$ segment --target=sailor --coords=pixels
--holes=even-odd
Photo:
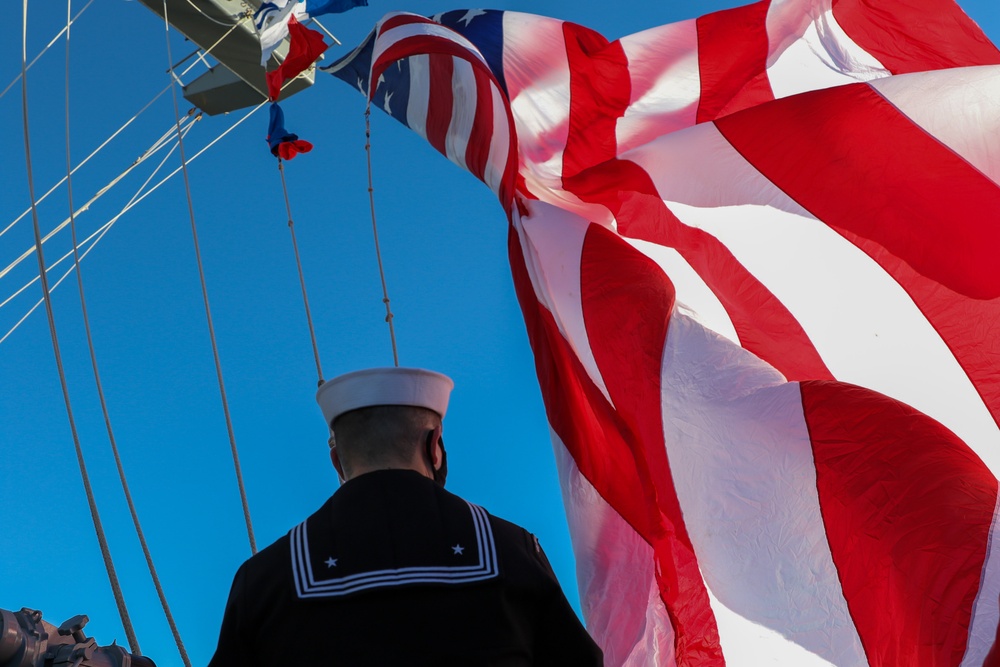
[[[388,368],[352,372],[322,384],[316,397],[331,431],[331,459],[343,484],[322,507],[286,535],[245,562],[236,573],[222,623],[218,647],[209,667],[301,665],[432,666],[554,665],[578,667],[602,665],[602,655],[568,603],[535,536],[443,489],[447,468],[441,427],[453,382],[444,375],[420,369]]]

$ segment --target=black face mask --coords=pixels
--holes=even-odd
[[[443,438],[438,438],[438,443],[440,443],[442,455],[440,468],[434,469],[433,463],[434,431],[427,434],[426,451],[433,475],[434,481],[444,488],[447,475],[447,454],[444,445]]]

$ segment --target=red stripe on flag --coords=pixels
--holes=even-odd
[[[770,1],[762,0],[753,4],[707,14],[697,19],[698,51],[701,92],[696,122],[701,123],[774,99],[766,71],[769,44],[766,28],[766,19]]]
[[[833,0],[833,17],[852,40],[886,67],[893,74],[988,64],[1000,64],[1000,51],[989,40],[978,26],[951,0],[895,0],[890,3],[879,3],[866,0]]]
[[[658,585],[675,632],[675,649],[679,666],[723,664],[718,630],[691,541],[682,515],[665,448],[660,387],[663,348],[675,296],[673,285],[656,264],[607,229],[593,224],[587,230],[582,251],[580,283],[582,310],[590,347],[614,407],[625,428],[624,449],[607,451],[614,467],[604,467],[587,478],[601,491],[613,489],[612,507],[635,526],[637,516],[650,515],[641,525],[649,525],[655,532],[641,534],[654,548]],[[638,478],[628,485],[616,487],[623,459],[630,472],[633,468]]]
[[[410,14],[402,14],[393,16],[386,20],[380,25],[379,36],[397,27],[415,24],[441,25],[436,22],[428,18]]]
[[[401,39],[385,48],[373,65],[371,78],[376,81],[383,72],[396,61],[413,56],[425,54],[432,55],[449,55],[470,62],[474,68],[488,69],[484,63],[473,55],[468,49],[454,42],[447,38],[433,35],[416,35]]]
[[[516,133],[510,106],[505,94],[494,75],[484,63],[473,55],[468,49],[445,37],[430,35],[417,35],[401,39],[385,48],[372,67],[371,79],[376,82],[379,76],[396,61],[416,55],[429,54],[432,64],[435,58],[455,57],[470,62],[477,77],[484,74],[506,102],[505,107],[507,128],[509,137],[508,141],[507,162],[500,188],[499,201],[509,216],[512,204],[517,163]],[[432,110],[437,114],[447,114],[449,125],[452,109],[452,97],[451,79],[449,74],[442,95],[447,95],[447,105],[441,100],[436,98],[432,71],[431,87],[428,114],[428,126]],[[442,154],[446,154],[443,140],[440,145],[432,143]],[[453,63],[449,60],[447,66],[453,69]],[[481,95],[485,93],[481,88],[476,95]],[[371,87],[372,96],[376,87]],[[492,111],[491,100],[488,107]]]
[[[565,187],[583,200],[603,204],[616,216],[620,234],[676,249],[706,283],[723,305],[733,324],[742,346],[770,363],[788,379],[833,379],[831,374],[803,328],[784,304],[744,267],[720,241],[705,231],[685,225],[665,206],[648,174],[632,161],[619,160],[606,163],[564,183]]]
[[[582,473],[618,513],[622,515],[654,549],[659,592],[675,630],[675,650],[679,666],[724,664],[718,641],[718,632],[673,486],[663,439],[659,385],[661,354],[674,297],[673,286],[654,263],[603,228],[592,225],[585,238],[581,285],[585,321],[595,357],[618,412],[614,414],[622,441],[600,440],[585,447],[569,447]],[[563,29],[570,75],[570,108],[568,137],[563,157],[563,183],[567,184],[594,165],[616,158],[617,150],[615,127],[630,102],[630,79],[627,59],[619,42],[611,43],[594,31],[567,23]],[[582,466],[576,455],[594,447],[608,448],[603,466]],[[628,304],[624,310],[631,311],[627,323],[600,294],[606,289],[619,292]],[[627,358],[641,350],[646,363],[633,367],[616,354],[617,349],[627,350]],[[618,488],[620,476],[613,472],[625,465],[635,482]],[[646,385],[632,386],[616,374],[627,369],[626,375]],[[638,335],[617,337],[618,327],[630,328]],[[563,436],[553,419],[566,419],[551,413],[549,422]]]
[[[504,102],[508,136],[507,160],[499,190],[499,200],[510,220],[512,216],[514,204],[514,194],[519,183],[523,186],[523,178],[518,170],[518,140],[516,132],[516,128],[510,103],[506,93],[494,78],[494,85]],[[527,188],[521,187],[520,193],[526,192]],[[494,137],[491,141],[497,141]]]
[[[788,195],[828,225],[874,241],[924,275],[961,294],[980,300],[1000,297],[1000,266],[995,255],[1000,243],[1000,225],[995,224],[1000,207],[1000,187],[901,114],[867,84],[856,84],[802,94],[715,121],[722,134],[751,164]]]
[[[628,61],[619,42],[610,43],[598,32],[570,23],[563,23],[563,30],[570,73],[570,101],[569,130],[563,158],[563,177],[573,177],[579,172],[603,161],[616,158],[617,153],[616,126],[619,117],[623,115],[630,102],[631,81],[628,69]]]
[[[654,488],[647,484],[648,470],[641,469],[642,461],[632,453],[641,451],[641,445],[634,430],[608,402],[589,376],[569,344],[563,337],[550,312],[539,304],[533,290],[514,226],[509,229],[508,249],[515,288],[522,310],[549,422],[572,456],[581,473],[632,528],[660,553],[668,536],[658,511]],[[717,650],[692,656],[680,665],[715,667],[724,664]],[[661,590],[676,573],[657,567]]]
[[[491,88],[493,84],[490,76],[484,71],[477,67],[473,67],[474,82],[476,95],[475,108],[475,113],[472,127],[466,148],[465,161],[468,170],[480,180],[484,178],[485,167],[488,159],[494,126],[493,107]]]
[[[871,667],[896,667],[900,665],[959,665],[965,652],[973,603],[979,589],[997,493],[997,481],[978,457],[948,429],[907,405],[861,387],[831,382],[802,382],[801,387],[803,409],[812,442],[820,503],[831,551],[854,620]]]
[[[453,106],[453,95],[452,78],[454,69],[452,55],[429,54],[429,96],[426,125],[427,141],[441,153],[446,155],[446,139],[449,126],[451,122]]]
[[[766,120],[781,131],[781,145],[758,141],[760,136],[773,134],[756,126],[760,116],[798,103],[791,98],[715,122],[726,138],[766,176],[877,262],[908,294],[941,337],[972,382],[996,422],[1000,425],[1000,385],[994,381],[1000,364],[1000,350],[990,341],[994,331],[1000,330],[1000,298],[985,300],[958,293],[888,252],[882,243],[864,238],[849,228],[882,221],[872,214],[881,199],[882,213],[902,228],[896,231],[902,244],[919,244],[922,239],[913,222],[937,225],[939,234],[951,237],[955,229],[965,227],[971,251],[959,250],[957,257],[942,256],[977,292],[997,283],[998,264],[987,255],[1000,231],[990,224],[1000,213],[1000,195],[995,185],[904,118],[867,86],[858,85],[855,90],[841,88],[810,94],[823,100],[838,95],[860,96],[869,109],[852,111],[846,104],[835,103],[833,108],[812,100],[810,114],[802,114],[799,126],[789,124],[787,114]],[[808,167],[822,160],[839,160],[835,168],[810,180]],[[950,191],[949,170],[953,179],[972,181],[976,193],[967,201],[969,185],[960,186],[961,195]],[[820,155],[824,147],[846,141],[846,147],[834,154]],[[932,242],[923,261],[932,259],[941,252]],[[780,368],[781,350],[774,356],[760,356]],[[884,142],[889,148],[869,150],[869,141]],[[843,158],[853,157],[852,169],[843,169]],[[967,264],[977,254],[981,259],[978,267]],[[828,145],[826,140],[834,130],[839,136]],[[975,275],[994,276],[979,284]],[[939,217],[924,217],[929,210]],[[913,155],[923,149],[929,154]],[[867,177],[857,169],[867,169]]]
[[[735,259],[730,251],[709,233],[683,225],[665,206],[648,174],[632,162],[616,160],[615,130],[617,119],[624,114],[629,102],[630,79],[627,68],[627,59],[618,42],[608,45],[602,36],[579,26],[566,28],[568,61],[571,78],[570,130],[563,156],[563,187],[583,200],[604,205],[616,216],[620,234],[674,248],[690,263],[721,301],[734,325],[742,345],[762,358],[782,360],[773,364],[788,378],[833,379],[804,330],[787,308]]]

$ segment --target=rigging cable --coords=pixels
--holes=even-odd
[[[310,24],[314,24],[318,27],[338,46],[342,46],[342,44],[337,37],[325,27],[319,21],[316,17],[310,17],[309,22]]]
[[[30,69],[45,53],[50,48],[56,43],[66,30],[65,27],[39,52],[31,62],[27,64],[27,69]],[[0,99],[15,85],[22,75],[18,74],[4,89],[0,94]],[[78,12],[76,16],[71,19],[70,23],[74,22],[90,7],[94,0],[89,0],[85,6]]]
[[[201,61],[210,71],[212,67],[204,58],[209,54],[237,28],[245,22],[249,18],[249,14],[243,14],[235,23],[231,25],[227,31],[209,47],[203,51],[200,49],[196,50],[193,55],[197,55],[195,62],[188,66],[182,73],[183,76]],[[175,66],[171,65],[167,72],[172,73]],[[191,54],[180,61],[179,64],[191,57]],[[212,18],[202,12],[200,12],[207,18]],[[188,0],[189,4],[192,1]]]
[[[70,174],[74,174],[114,139],[144,112],[170,88],[172,84],[168,84],[117,130],[113,133],[83,160],[73,168]],[[136,166],[144,160],[149,154],[158,150],[165,141],[173,136],[176,130],[173,122],[170,129],[163,135],[143,154],[134,162],[132,166]],[[229,30],[219,39],[204,51],[204,55],[210,55],[213,49],[219,45],[231,32],[247,19],[247,16],[243,16],[237,23],[231,26]],[[42,196],[36,202],[41,203],[59,187],[67,181],[66,177],[63,177]],[[9,224],[0,232],[0,237],[6,233],[18,222],[30,213],[30,207]],[[35,59],[32,63],[33,64],[67,30],[65,27]],[[181,72],[181,76],[184,76],[200,62],[204,62],[204,58],[200,56],[195,62],[191,64]],[[172,72],[175,68],[193,55],[200,53],[202,50],[199,48],[176,64],[171,67],[167,72]],[[69,223],[68,218],[64,223],[51,233],[45,237],[46,242],[51,237],[54,232],[60,231]],[[74,22],[90,5],[95,0],[90,0],[87,5],[73,19],[70,23]],[[99,193],[102,194],[112,187],[120,178],[113,181]],[[0,272],[0,279],[13,267],[8,266],[3,272]],[[17,81],[20,75],[8,86],[8,90]],[[262,104],[256,107],[253,111],[258,110]],[[15,264],[24,259],[25,256],[20,259]],[[195,120],[200,120],[200,115]],[[235,124],[237,125],[246,117]],[[87,206],[94,201],[92,199]],[[1,98],[4,93],[0,93]],[[130,170],[126,170],[126,174]]]
[[[86,466],[78,433],[72,411],[66,378],[59,346],[51,300],[49,294],[41,238],[40,226],[34,194],[29,127],[27,77],[27,30],[28,0],[23,0],[22,41],[22,69],[21,76],[23,127],[26,165],[26,177],[31,203],[33,227],[37,249],[37,257],[51,339],[62,391],[79,467],[95,529],[114,597],[132,654],[142,655],[124,599],[101,522]]]
[[[81,259],[87,256],[93,248],[104,236],[122,215],[158,187],[156,186],[146,193],[141,193],[162,167],[167,159],[173,154],[174,148],[171,148],[161,161],[119,213],[82,241],[81,247],[93,240],[92,245],[81,255]],[[37,275],[0,303],[0,310],[29,287],[40,279]],[[71,250],[49,265],[46,270],[47,274],[73,254]],[[50,287],[50,293],[54,292],[55,288],[74,270],[72,266]],[[41,298],[28,312],[24,318],[0,340],[0,343],[29,315],[42,303]],[[28,257],[34,250],[34,246],[21,257]],[[16,264],[11,264],[3,273],[11,269]],[[190,124],[184,131],[189,131],[192,126]],[[81,212],[85,209],[77,209],[76,214]],[[4,274],[0,273],[0,278]]]
[[[252,554],[256,554],[257,550],[246,492],[241,469],[232,421],[225,390],[221,365],[210,307],[207,288],[199,246],[183,140],[180,135],[180,117],[176,89],[176,75],[171,71],[171,87],[178,133],[178,142],[194,248],[199,275],[216,370],[238,486]],[[170,44],[170,27],[166,0],[163,0],[163,8],[167,56],[168,64],[173,62]]]
[[[70,226],[73,249],[74,264],[77,280],[84,328],[97,392],[109,440],[122,488],[137,536],[147,564],[148,569],[166,619],[185,667],[191,667],[191,663],[171,611],[162,585],[153,562],[150,550],[144,534],[130,490],[112,426],[103,386],[100,377],[90,324],[80,263],[79,247],[77,238],[73,199],[71,147],[70,98],[70,22],[72,0],[67,0],[66,51],[65,80],[65,106],[67,193],[70,216]]]
[[[86,257],[96,244],[104,235],[122,216],[163,185],[183,169],[179,166],[169,174],[159,181],[145,193],[139,194],[142,189],[162,166],[163,162],[161,163],[128,204],[117,214],[84,241],[85,243],[95,236],[98,237],[81,257]],[[191,158],[188,163],[192,162],[199,157],[251,116],[263,107],[265,103],[261,103],[210,142]],[[38,301],[0,340],[0,344],[8,337],[44,302],[44,298]],[[72,267],[49,289],[50,294],[72,271]],[[68,257],[72,253],[68,253],[52,265],[54,266]],[[2,307],[11,299],[6,299],[0,306]],[[189,125],[185,130],[185,135],[190,127]],[[39,279],[35,277],[30,284]],[[173,152],[172,148],[167,157]],[[26,288],[22,287],[18,293]]]
[[[126,122],[103,142],[83,160],[70,171],[73,175],[123,131],[169,89],[168,85]],[[172,136],[175,130],[172,123],[170,129],[163,135],[133,163],[133,167],[138,165],[151,153],[156,151],[166,139]],[[59,187],[66,182],[66,177],[63,177],[35,202],[40,204]],[[18,222],[30,213],[30,207],[10,223],[0,232],[0,237],[5,234]],[[118,179],[101,191],[103,192],[110,188]]]
[[[90,242],[90,246],[79,258],[84,259],[116,222],[136,203],[149,194],[142,192],[163,166],[168,158],[173,154],[173,146],[120,212],[110,220],[102,225],[79,244],[80,248]],[[40,279],[37,275],[6,299],[0,305],[0,310],[29,287]],[[46,268],[47,273],[51,273],[54,268],[73,255],[74,251],[70,250]],[[72,266],[51,286],[50,293],[54,292],[56,288],[74,270]],[[40,299],[28,313],[29,314],[42,303]],[[13,329],[0,339],[0,344],[13,330]]]
[[[278,161],[278,170],[280,175],[288,218],[288,222],[302,294],[312,347],[318,375],[318,386],[323,385],[323,376],[313,322],[310,309],[299,251],[296,239],[294,225],[283,166],[283,161],[279,156]]]
[[[83,160],[73,168],[70,174],[74,174],[104,148],[144,112],[170,88],[172,84],[168,84],[127,121],[113,133]],[[146,159],[150,154],[157,151],[167,139],[171,138],[176,131],[175,124],[171,122],[171,128],[166,132],[124,172],[101,190],[96,197],[90,200],[80,212],[84,210],[100,196],[104,194],[136,166]],[[245,17],[230,28],[220,39],[203,52],[208,56],[213,49],[247,18]],[[12,229],[14,225],[30,213],[30,207],[0,231],[0,237]],[[41,203],[68,179],[63,177],[43,195],[35,203]],[[35,249],[31,248],[15,262],[0,272],[0,279],[12,268],[25,259]],[[67,218],[61,225],[44,237],[43,241],[47,241],[57,232],[62,230],[70,222]],[[196,62],[191,64],[181,72],[181,76],[185,75],[204,58],[200,58]],[[63,29],[49,45],[50,46],[67,30]],[[93,1],[89,1],[87,6],[76,15],[74,22]],[[250,113],[257,111],[262,107],[263,103],[253,109]],[[245,116],[229,129],[245,121]],[[10,86],[17,81],[19,77],[16,77]],[[200,120],[200,113],[194,120]],[[199,53],[202,49],[198,49],[193,53]],[[176,65],[167,71],[172,72]],[[189,55],[183,60],[178,65],[191,56]],[[228,133],[228,129],[220,137]],[[38,55],[35,60],[42,55]],[[190,118],[190,114],[186,118]]]
[[[370,99],[365,111],[365,134],[366,138],[365,149],[367,157],[368,189],[375,247],[383,294],[383,300],[386,310],[386,321],[388,325],[390,334],[394,364],[397,368],[399,365],[397,347],[393,322],[394,316],[391,311],[390,304],[380,250],[376,220],[373,187],[370,136]]]
[[[91,205],[110,190],[136,167],[165,145],[163,141],[176,131],[176,127],[172,127],[170,131],[158,140],[144,153],[119,175],[102,188],[76,212],[78,214],[88,210]],[[0,271],[0,278],[2,278],[35,251],[36,246],[31,246],[15,260],[6,267]],[[42,243],[48,242],[52,237],[69,225],[71,218],[67,218],[42,238]],[[6,228],[5,232],[31,211],[30,207]],[[45,196],[53,192],[58,185],[66,181],[64,177],[57,186],[53,187]],[[41,198],[35,204],[41,203]]]

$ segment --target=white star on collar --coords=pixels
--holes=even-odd
[[[450,547],[453,551],[453,555],[460,555],[463,553],[464,549],[460,544],[455,544],[457,545]]]
[[[339,559],[336,559],[331,556],[325,562],[328,568],[335,567],[337,564],[337,560]]]

